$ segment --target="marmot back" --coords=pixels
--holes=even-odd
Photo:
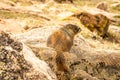
[[[50,47],[54,48],[56,50],[57,54],[55,58],[56,58],[56,62],[57,68],[59,71],[68,71],[68,67],[66,66],[65,59],[63,52],[66,52],[70,50],[73,44],[73,40],[75,35],[81,30],[78,26],[70,24],[67,24],[67,25],[61,28],[55,32],[51,35],[49,37],[47,41],[47,46]]]

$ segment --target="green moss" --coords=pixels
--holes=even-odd
[[[74,7],[70,7],[69,9],[68,7],[68,11],[73,12],[73,13],[79,10],[80,9],[78,9]]]
[[[63,21],[71,20],[73,19],[69,17],[66,17],[61,19]]]
[[[16,3],[20,0],[11,0],[12,2]]]
[[[116,15],[116,16],[113,17],[115,18],[120,18],[120,15]]]
[[[20,18],[31,17],[29,16],[35,17],[35,16],[25,13],[12,12],[7,10],[0,10],[0,17],[3,18],[9,19],[10,18],[16,18],[14,19],[19,18]]]
[[[120,7],[113,7],[112,9],[119,11],[120,11]]]
[[[16,19],[26,22],[29,27],[39,26],[39,25],[44,23],[44,19],[38,16],[33,14],[25,13],[14,12],[6,10],[0,10],[0,18],[7,19]]]
[[[117,26],[120,27],[120,23],[119,22]]]
[[[34,4],[30,1],[27,2],[23,1],[25,2],[21,2],[21,6],[29,6]]]
[[[116,15],[116,16],[113,17],[117,19],[120,20],[120,15]],[[119,21],[116,25],[120,27],[120,23]]]

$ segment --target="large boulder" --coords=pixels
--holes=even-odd
[[[45,27],[39,28],[31,30],[25,33],[14,36],[19,40],[23,42],[31,48],[36,54],[36,56],[43,60],[47,62],[50,67],[56,74],[58,79],[61,80],[67,80],[71,79],[76,80],[83,79],[87,79],[92,80],[90,79],[96,80],[103,79],[110,80],[114,80],[119,79],[120,71],[119,72],[120,68],[120,48],[118,44],[113,44],[111,41],[108,45],[108,42],[105,40],[100,39],[96,40],[90,38],[86,38],[81,35],[80,33],[77,35],[75,37],[73,46],[70,52],[65,52],[64,54],[66,58],[67,61],[66,62],[69,67],[70,71],[70,73],[56,72],[56,66],[54,58],[56,54],[56,51],[53,49],[46,46],[46,41],[50,34],[62,26],[47,26]],[[107,44],[106,45],[106,46],[103,45]],[[111,44],[111,48],[110,46]],[[83,73],[85,74],[82,74]]]
[[[11,38],[7,33],[3,32],[0,35],[0,80],[32,80],[30,79],[35,80],[57,80],[56,76],[47,64],[43,61],[37,58],[30,48],[28,47],[24,44],[16,40]]]

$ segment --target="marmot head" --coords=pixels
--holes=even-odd
[[[66,26],[65,24],[65,28],[68,30],[72,30],[74,33],[75,34],[76,34],[81,31],[81,28],[75,25],[71,24],[67,24]]]

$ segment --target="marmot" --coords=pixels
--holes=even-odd
[[[73,15],[74,16],[76,16],[79,20],[80,18],[81,23],[91,31],[93,31],[91,32],[97,31],[97,34],[103,38],[105,38],[107,35],[107,33],[109,25],[109,19],[105,16],[101,14],[99,14],[93,15],[87,12],[81,12],[81,13]]]
[[[47,40],[47,46],[50,47],[54,48],[56,50],[57,54],[55,57],[55,61],[57,66],[57,70],[60,71],[69,72],[68,68],[66,64],[65,57],[63,53],[63,52],[67,52],[70,51],[71,48],[73,44],[73,40],[75,35],[82,30],[81,29],[81,28],[75,25],[71,24],[68,24],[66,25],[55,32],[51,35],[49,37]]]

